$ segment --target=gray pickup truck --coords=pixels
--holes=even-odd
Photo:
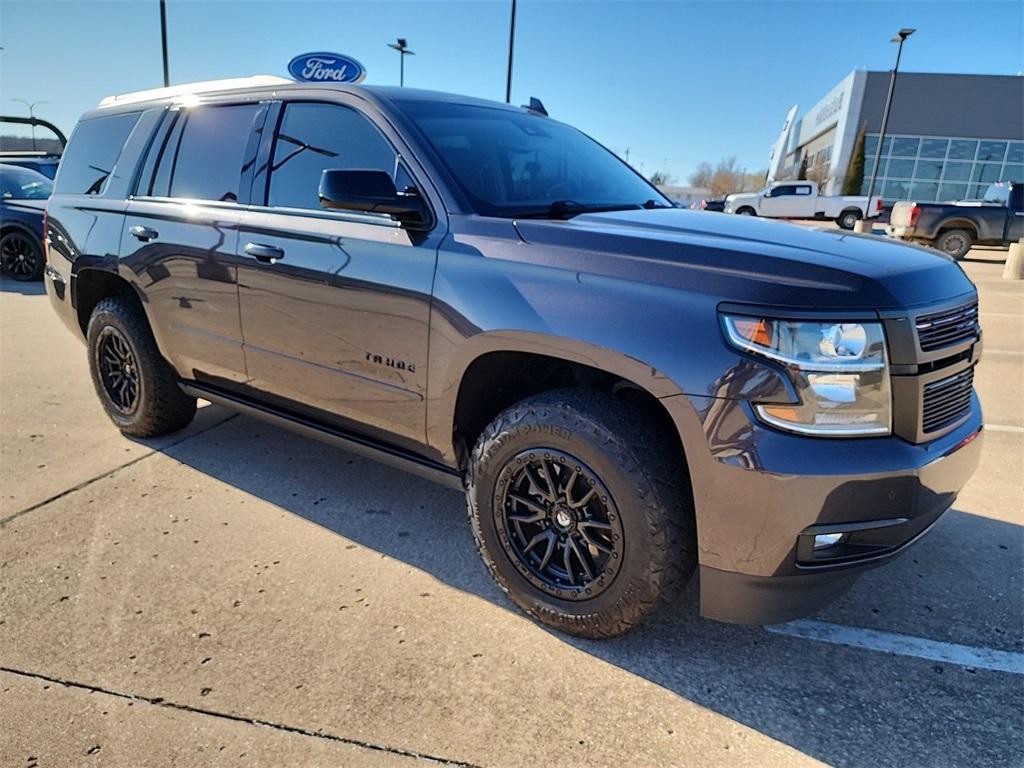
[[[928,244],[957,259],[963,258],[974,245],[1007,245],[1024,237],[1024,186],[1019,182],[998,182],[989,186],[981,200],[946,203],[921,203],[903,200],[894,204],[886,232],[891,237]]]
[[[128,436],[150,437],[185,427],[200,397],[465,490],[475,543],[497,584],[527,613],[557,630],[595,638],[624,633],[699,573],[702,615],[726,621],[773,623],[814,611],[924,534],[952,504],[978,462],[982,416],[972,377],[982,349],[975,288],[957,264],[937,253],[877,238],[680,210],[613,153],[542,110],[406,88],[297,83],[262,76],[110,97],[81,118],[68,145],[48,207],[46,287],[55,312],[86,345],[96,393],[114,424]]]

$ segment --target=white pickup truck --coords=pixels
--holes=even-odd
[[[852,230],[855,224],[868,210],[868,200],[866,196],[822,196],[818,194],[817,183],[809,181],[778,181],[757,192],[729,194],[726,198],[724,212],[742,215],[754,215],[772,218],[795,219],[822,219],[833,220],[843,229]],[[882,210],[882,198],[872,197],[873,216]]]

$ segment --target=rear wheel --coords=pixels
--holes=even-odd
[[[5,273],[19,281],[37,281],[42,277],[44,266],[44,258],[42,249],[38,240],[25,233],[16,231],[6,234],[0,241],[0,265]]]
[[[652,420],[617,397],[580,390],[564,390],[540,395],[512,406],[487,427],[472,452],[466,481],[470,521],[479,551],[496,582],[521,609],[548,626],[575,635],[598,638],[625,633],[687,582],[696,565],[696,544],[692,500],[683,459]]]
[[[853,230],[857,222],[861,217],[861,212],[856,209],[851,209],[842,212],[836,221],[839,227],[845,230]]]
[[[95,388],[106,413],[124,434],[137,437],[153,437],[181,429],[191,423],[196,410],[196,400],[184,394],[179,387],[177,374],[160,354],[144,314],[136,302],[124,297],[101,299],[91,315],[87,333],[90,367]]]
[[[952,229],[944,232],[935,240],[934,246],[948,255],[958,260],[962,259],[970,250],[973,244],[973,237],[972,233],[964,229]]]

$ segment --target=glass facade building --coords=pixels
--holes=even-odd
[[[895,85],[886,135],[879,161],[875,192],[888,203],[909,199],[925,202],[979,199],[991,182],[1024,181],[1024,75],[975,75],[899,72]],[[823,194],[836,195],[852,186],[846,182],[860,134],[865,136],[863,182],[858,190],[865,195],[871,178],[890,78],[889,72],[853,70],[797,120],[798,104],[791,108],[769,156],[769,181],[797,178],[803,168],[807,178],[818,182]]]
[[[922,202],[980,199],[988,185],[997,181],[1024,181],[1024,141],[1011,141],[921,136],[887,135],[883,144],[875,190],[885,200],[911,199]],[[866,194],[873,168],[878,142],[878,134],[868,134],[865,139],[865,170],[861,193]]]

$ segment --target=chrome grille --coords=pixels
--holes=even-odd
[[[973,382],[973,367],[954,376],[925,385],[923,392],[922,429],[924,433],[934,432],[953,423],[967,414],[970,408]]]
[[[915,323],[920,347],[922,351],[931,351],[952,345],[965,340],[977,337],[979,333],[978,318],[978,304],[974,303],[953,309],[918,317]]]

